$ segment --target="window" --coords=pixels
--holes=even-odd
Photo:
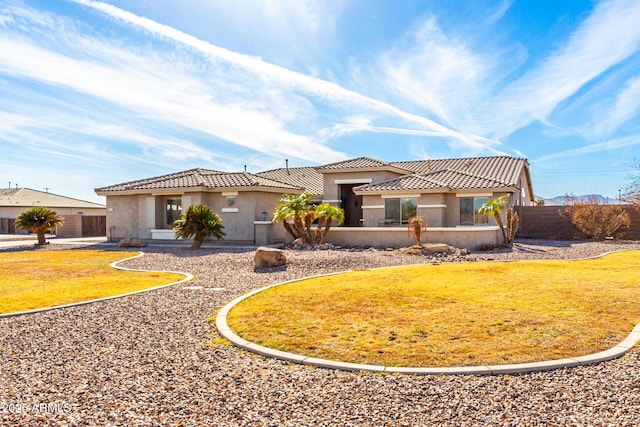
[[[488,224],[488,216],[485,214],[480,214],[478,211],[482,205],[488,202],[488,197],[464,197],[459,199],[460,205],[460,225]]]
[[[417,215],[417,198],[387,198],[385,201],[385,220],[390,220],[394,223],[407,224],[409,219]]]
[[[231,207],[229,208],[235,207],[236,203],[236,196],[234,195],[227,195],[229,196],[225,196],[226,200],[226,207]]]
[[[166,199],[166,225],[172,225],[177,220],[181,218],[182,208],[182,198],[172,198],[170,199]]]

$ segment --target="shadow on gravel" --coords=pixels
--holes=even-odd
[[[246,248],[235,248],[231,247],[227,248],[210,248],[192,249],[188,247],[183,248],[155,246],[147,246],[149,247],[139,248],[140,251],[147,253],[171,253],[174,257],[189,258],[193,258],[211,255],[214,254],[243,254],[251,252],[254,252],[254,249]]]
[[[257,273],[270,273],[283,272],[287,270],[287,266],[285,263],[285,265],[278,267],[269,268],[267,267],[254,267],[254,272]]]

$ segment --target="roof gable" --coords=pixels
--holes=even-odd
[[[304,187],[311,195],[317,197],[322,196],[324,192],[323,185],[323,175],[317,171],[315,167],[293,167],[289,168],[280,168],[262,172],[256,173],[258,176],[283,182],[291,185]]]
[[[411,172],[409,170],[388,162],[384,162],[380,160],[364,156],[352,159],[328,164],[317,168],[320,173],[325,173],[345,171],[353,171],[374,170],[378,169],[383,170],[391,170],[400,173]]]

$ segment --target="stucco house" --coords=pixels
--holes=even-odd
[[[304,187],[245,172],[234,173],[197,168],[166,175],[138,180],[96,189],[96,194],[106,196],[107,204],[107,236],[112,240],[118,240],[122,238],[136,238],[146,240],[172,240],[174,236],[171,226],[190,205],[206,204],[223,219],[226,242],[241,244],[265,244],[269,242],[284,242],[285,234],[283,227],[273,227],[270,220],[273,210],[284,193],[300,193],[304,191]]]
[[[61,237],[74,237],[104,235],[106,207],[100,204],[27,188],[12,188],[0,189],[0,233],[4,234],[23,233],[27,232],[15,229],[14,224],[16,218],[23,212],[32,207],[41,206],[54,210],[65,219],[64,224],[56,229],[54,233]]]
[[[402,246],[412,244],[407,232],[407,221],[411,216],[420,215],[429,222],[425,240],[443,242],[456,246],[472,248],[483,245],[500,243],[501,233],[493,219],[477,213],[479,207],[490,199],[508,194],[512,205],[532,205],[535,199],[527,159],[505,156],[390,162],[364,157],[333,163],[318,167],[283,168],[257,173],[233,173],[196,169],[96,189],[97,194],[107,196],[107,234],[113,239],[132,237],[143,239],[173,239],[171,225],[184,209],[191,204],[206,204],[221,216],[225,225],[226,241],[231,243],[264,244],[284,242],[287,237],[282,226],[269,222],[281,194],[309,191],[314,201],[330,203],[345,209],[345,224],[341,227],[332,227],[327,241],[349,245]]]

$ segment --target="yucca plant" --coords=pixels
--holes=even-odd
[[[416,241],[417,245],[422,246],[422,231],[426,231],[427,226],[427,222],[420,216],[416,216],[409,219],[408,224],[408,230],[410,234]]]
[[[182,238],[187,239],[194,238],[191,249],[199,249],[203,241],[206,237],[214,237],[220,240],[225,234],[223,231],[224,227],[221,218],[206,205],[192,205],[187,208],[186,214],[183,214],[181,219],[175,221],[172,228],[174,230],[176,239]]]
[[[58,215],[56,211],[43,207],[32,207],[20,214],[15,221],[15,227],[30,232],[36,232],[38,240],[38,245],[44,245],[48,244],[45,237],[46,231],[49,231],[64,223],[64,218]]]

